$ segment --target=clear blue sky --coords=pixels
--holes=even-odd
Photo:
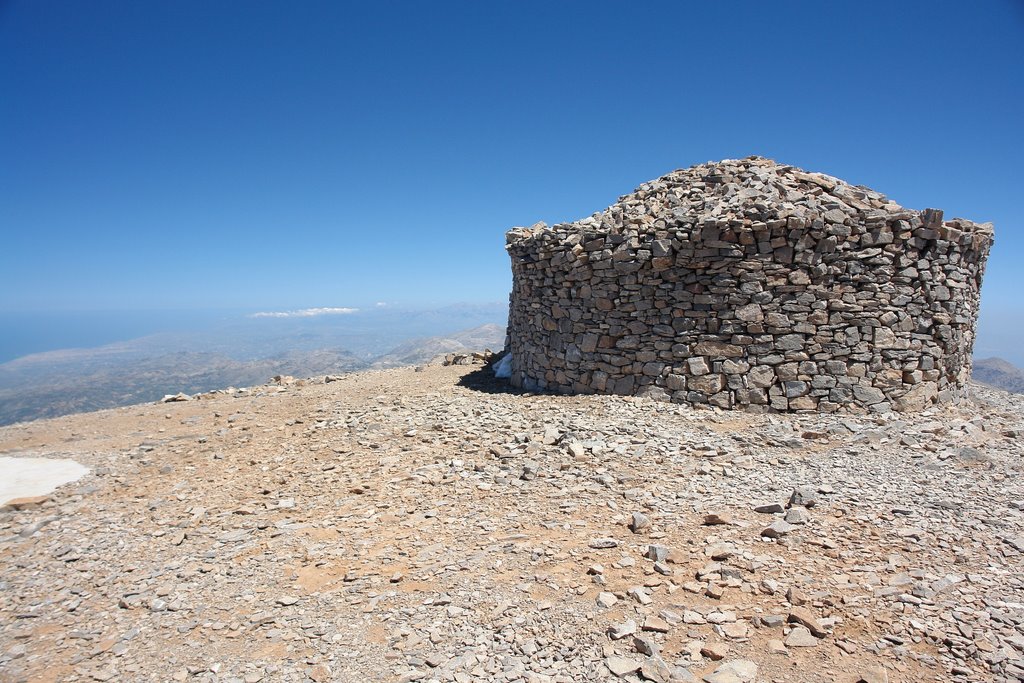
[[[512,225],[573,220],[603,208],[644,181],[692,163],[759,154],[870,186],[911,208],[938,207],[953,215],[995,222],[997,241],[984,288],[985,310],[1017,323],[1024,314],[1019,263],[1024,262],[1024,3],[1017,0],[898,2],[277,2],[0,0],[0,311],[243,307],[265,309],[504,299],[511,283],[502,233]]]

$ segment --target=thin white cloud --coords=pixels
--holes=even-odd
[[[380,301],[382,302],[376,302],[375,306],[378,307],[384,307],[388,306],[388,303],[386,302]]]
[[[350,314],[358,312],[359,308],[337,307],[322,307],[285,311],[256,312],[248,316],[252,318],[296,318],[311,317],[327,315],[337,315]]]

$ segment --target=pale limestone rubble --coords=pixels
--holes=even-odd
[[[74,459],[90,468],[86,475],[41,498],[0,507],[0,680],[243,683],[577,683],[586,682],[907,683],[921,681],[1024,682],[1024,396],[976,386],[964,403],[913,415],[750,414],[609,395],[569,396],[510,391],[479,365],[427,366],[305,379],[279,378],[268,385],[200,394],[189,401],[143,405],[0,427],[0,455]]]

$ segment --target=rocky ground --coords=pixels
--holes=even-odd
[[[0,428],[0,454],[74,458],[91,468],[90,474],[41,501],[0,512],[0,681],[638,681],[1024,681],[1024,486],[1021,475],[1024,398],[978,387],[970,405],[919,416],[747,415],[618,397],[533,395],[504,392],[477,367],[433,367],[379,371],[219,393],[184,402],[136,406]]]

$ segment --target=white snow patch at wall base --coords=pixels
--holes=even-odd
[[[496,378],[501,378],[506,379],[511,377],[512,371],[512,358],[511,353],[508,353],[500,359],[494,366],[494,374]]]

